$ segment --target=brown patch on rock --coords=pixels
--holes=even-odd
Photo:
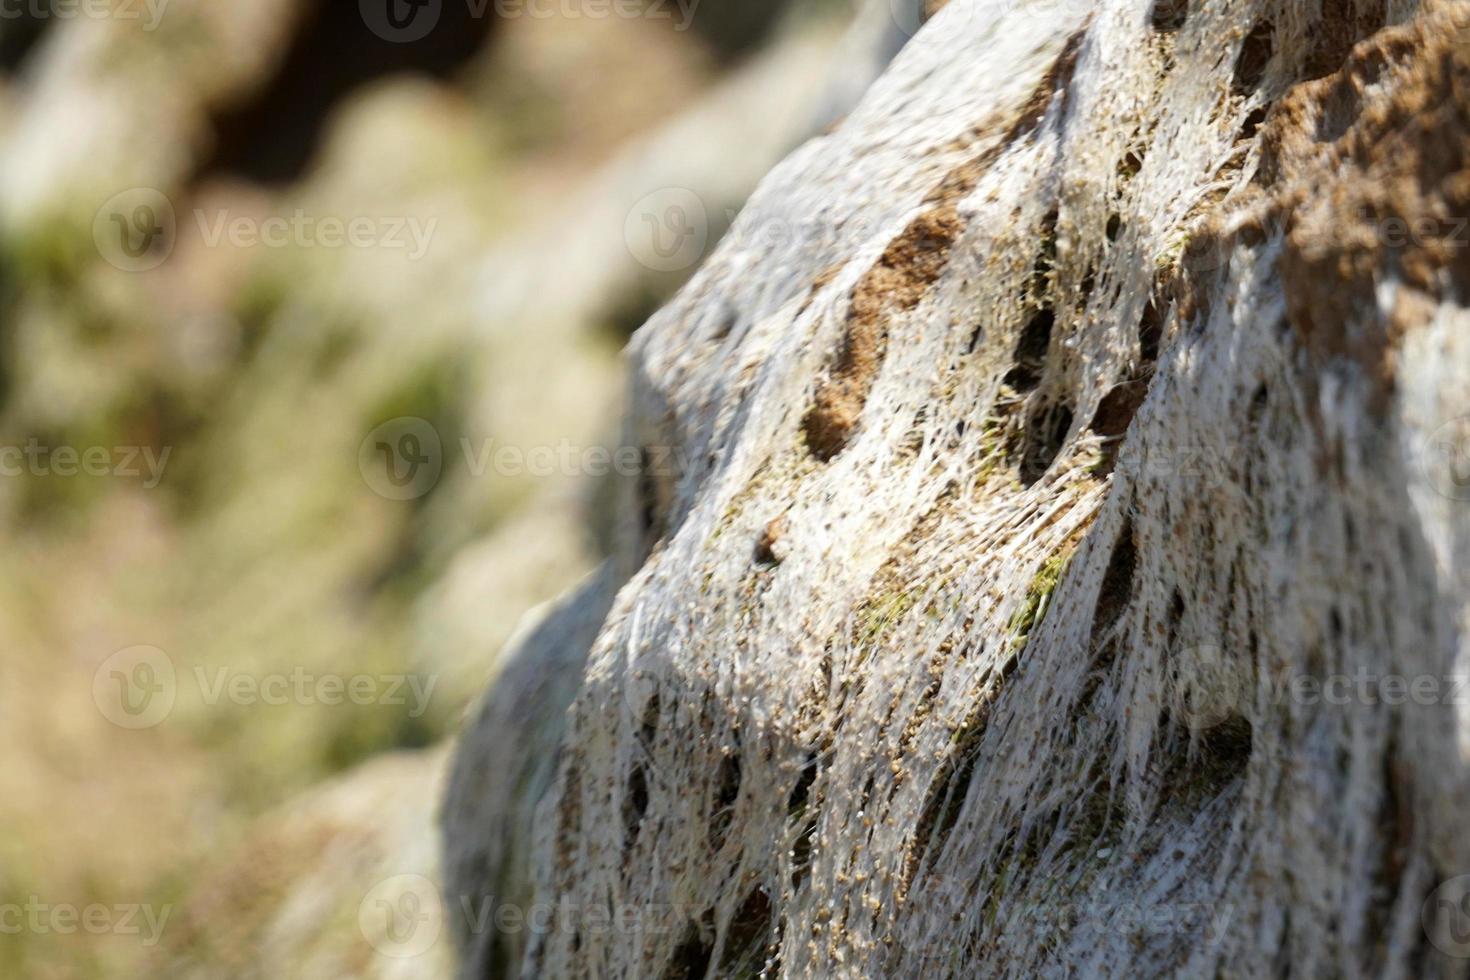
[[[813,404],[802,423],[808,449],[822,462],[830,461],[846,447],[855,431],[878,369],[886,355],[889,317],[914,309],[948,265],[950,249],[964,227],[956,203],[975,189],[981,177],[1005,148],[1035,131],[1056,93],[1064,92],[1074,72],[1084,31],[1078,31],[1069,39],[1063,51],[1017,114],[979,128],[977,133],[1007,125],[1003,138],[986,152],[950,171],[924,200],[932,208],[918,216],[889,247],[853,290],[846,331],[837,360],[829,378],[818,387]]]
[[[1356,363],[1371,386],[1374,405],[1382,407],[1393,390],[1398,347],[1405,333],[1427,321],[1448,286],[1462,292],[1470,280],[1470,48],[1455,41],[1468,29],[1436,16],[1382,31],[1354,47],[1350,39],[1377,15],[1343,18],[1341,5],[1328,5],[1340,15],[1316,58],[1340,57],[1344,46],[1352,48],[1335,74],[1299,85],[1280,100],[1261,128],[1261,164],[1253,184],[1260,190],[1193,239],[1185,251],[1176,292],[1184,320],[1202,314],[1210,276],[1223,269],[1234,244],[1254,245],[1276,235],[1285,238],[1279,264],[1290,329],[1316,361]],[[1379,310],[1379,287],[1390,280],[1400,285],[1393,310]]]
[[[1350,359],[1371,379],[1378,404],[1393,390],[1397,348],[1405,332],[1426,322],[1445,286],[1470,284],[1470,53],[1430,20],[1408,33],[1394,32],[1382,42],[1357,48],[1341,73],[1310,91],[1340,113],[1349,99],[1357,103],[1356,118],[1332,141],[1315,149],[1313,165],[1293,174],[1292,160],[1287,157],[1282,170],[1297,181],[1284,197],[1293,208],[1281,262],[1290,325],[1306,348],[1322,359]],[[1400,297],[1392,311],[1379,310],[1378,289],[1386,280],[1400,283]],[[1341,177],[1331,194],[1309,193],[1325,168]],[[1366,86],[1391,72],[1383,97],[1371,98]],[[1418,49],[1411,66],[1396,64],[1395,55],[1410,56]],[[1291,147],[1289,136],[1278,145]]]
[[[755,550],[756,561],[761,564],[774,565],[781,563],[789,553],[790,549],[786,537],[790,526],[788,518],[784,515],[770,521],[758,539]]]
[[[946,204],[920,215],[890,245],[854,289],[841,348],[830,378],[819,387],[813,404],[802,425],[810,452],[825,463],[844,450],[855,430],[878,369],[886,353],[888,317],[914,308],[946,268],[953,243],[964,227],[955,205]]]

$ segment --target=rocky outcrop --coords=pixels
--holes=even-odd
[[[528,909],[534,901],[530,860],[539,825],[536,810],[556,774],[557,747],[564,733],[563,716],[578,692],[586,655],[610,607],[617,582],[614,567],[608,566],[555,607],[535,614],[525,633],[512,640],[490,687],[505,694],[484,699],[469,722],[445,800],[443,833],[457,843],[445,861],[444,880],[457,905],[449,913],[456,943],[463,953],[464,976],[512,975],[527,946],[527,931],[496,928],[494,919],[465,913],[484,908]]]
[[[629,434],[682,466],[632,488],[617,560],[627,574],[569,692],[604,596],[592,585],[520,647],[461,745],[445,819],[451,889],[555,910],[532,934],[459,934],[466,976],[1463,976],[1470,722],[1458,691],[1470,657],[1470,516],[1464,484],[1470,271],[1470,19],[1461,3],[1368,0],[1079,3],[952,0],[838,129],[803,146],[767,179],[709,263],[633,340]],[[507,744],[541,756],[506,760]]]

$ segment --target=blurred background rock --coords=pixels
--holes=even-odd
[[[0,906],[149,906],[170,911],[156,947],[118,927],[99,935],[28,927],[0,939],[0,975],[51,978],[145,976],[448,976],[448,938],[412,961],[382,955],[366,937],[359,913],[375,885],[400,874],[435,876],[434,821],[446,740],[495,667],[496,653],[523,614],[592,572],[605,553],[610,481],[565,465],[553,476],[479,470],[486,447],[618,447],[621,344],[692,269],[652,270],[637,260],[638,203],[671,187],[692,190],[708,212],[710,243],[769,166],[839,112],[896,44],[885,18],[871,14],[855,41],[849,3],[702,0],[689,30],[678,30],[689,3],[652,2],[639,17],[592,16],[597,2],[441,3],[437,24],[411,43],[373,31],[371,4],[299,0],[100,0],[87,4],[7,4],[0,37],[0,447],[139,449],[141,476],[20,472],[0,478],[7,560],[0,572],[0,827]],[[406,704],[255,703],[209,692],[218,678],[409,676],[434,688],[422,712]],[[430,492],[404,502],[377,494],[358,453],[377,426],[403,416],[427,420],[441,439],[443,473]],[[161,649],[176,673],[172,711],[141,731],[113,724],[93,685],[120,649]],[[405,219],[426,233],[422,248],[332,246],[309,233],[281,247],[212,236],[219,224],[367,219],[384,236]],[[117,254],[109,235],[126,229],[142,200],[161,223],[141,255]],[[153,487],[143,458],[165,461]]]

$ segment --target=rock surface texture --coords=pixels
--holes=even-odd
[[[839,128],[805,145],[768,177],[710,262],[632,341],[629,437],[678,468],[654,469],[630,489],[618,559],[514,647],[461,744],[445,815],[449,893],[556,907],[545,929],[490,934],[457,924],[466,977],[1464,976],[1463,878],[1470,870],[1470,716],[1455,679],[1470,667],[1470,497],[1463,475],[1470,406],[1470,4],[1393,0],[1101,0],[1098,4],[956,0],[944,6]]]

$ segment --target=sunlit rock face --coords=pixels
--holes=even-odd
[[[556,912],[537,930],[458,929],[467,976],[1424,976],[1464,972],[1470,726],[1457,677],[1467,666],[1470,296],[1470,21],[1462,4],[1337,0],[952,2],[937,13],[839,127],[803,146],[769,176],[710,261],[633,339],[628,438],[679,463],[629,490],[612,599],[587,585],[521,653],[577,675],[574,692],[525,668],[493,685],[459,755],[445,819],[452,891],[504,895]],[[486,767],[520,750],[549,753],[510,789]]]

